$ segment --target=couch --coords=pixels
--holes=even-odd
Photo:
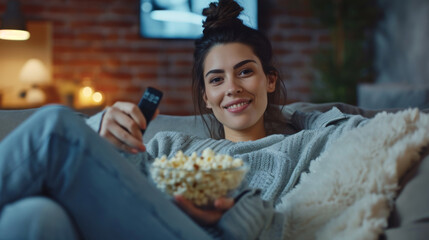
[[[429,239],[429,192],[423,183],[429,181],[427,174],[422,174],[422,167],[415,167],[406,174],[401,184],[403,188],[399,189],[394,211],[390,214],[389,223],[389,227],[385,233],[380,239],[388,238],[386,239]],[[149,124],[144,136],[144,141],[148,141],[154,134],[160,130],[172,130],[179,131],[204,137],[208,137],[209,133],[204,127],[200,118],[192,116],[170,116],[161,114]],[[371,118],[382,110],[368,110],[341,103],[334,103],[316,104],[299,102],[288,105],[283,109],[283,114],[288,118],[296,110],[307,112],[316,110],[324,112],[335,106],[345,113],[358,114]],[[0,110],[0,141],[18,125],[38,109],[28,109],[26,110]],[[429,173],[429,156],[426,152],[421,155],[422,159],[421,165],[424,165],[426,173]],[[416,208],[423,203],[427,207],[424,210]],[[394,112],[399,109],[388,109],[387,111]],[[429,112],[426,108],[423,112]],[[406,194],[403,192],[412,192]]]
[[[174,130],[196,135],[202,137],[209,137],[209,132],[204,127],[200,118],[196,118],[193,116],[176,116],[164,115],[160,114],[155,120],[151,122],[147,130],[145,131],[144,140],[147,141],[159,130]],[[301,102],[290,104],[283,109],[283,114],[289,117],[296,110],[307,112],[316,110],[324,112],[330,109],[334,106],[346,113],[355,114],[359,114],[371,118],[381,110],[371,110],[359,108],[351,105],[340,103],[331,103],[317,104]],[[3,138],[37,109],[27,109],[23,110],[0,110],[0,140],[4,139]],[[398,109],[390,109],[387,111],[395,111]],[[175,124],[168,124],[173,123]]]

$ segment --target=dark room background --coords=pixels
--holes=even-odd
[[[402,16],[402,20],[413,14],[405,14],[404,5],[412,5],[409,10],[421,8],[428,10],[428,3],[423,0],[402,1],[398,0],[386,1],[349,1],[357,4],[339,8],[334,4],[343,1],[291,0],[260,0],[260,28],[270,37],[274,49],[276,64],[288,88],[288,102],[305,101],[344,101],[357,104],[359,83],[365,83],[364,94],[374,89],[374,83],[385,82],[400,82],[407,78],[407,85],[427,85],[428,55],[416,50],[413,56],[406,48],[411,44],[417,48],[426,41],[429,31],[427,14],[420,16],[420,24],[426,29],[422,32],[408,27],[416,24],[411,20],[399,24],[400,19],[395,14]],[[28,21],[47,21],[52,23],[52,78],[55,85],[81,82],[89,79],[94,87],[105,94],[108,105],[118,100],[137,102],[147,85],[161,88],[166,93],[160,108],[162,114],[188,115],[193,113],[191,94],[191,71],[193,40],[145,39],[139,35],[139,0],[26,0],[21,2],[22,10]],[[414,43],[405,44],[394,34],[398,28],[408,29],[410,38],[414,37]],[[315,2],[326,2],[330,9],[314,9]],[[327,88],[323,78],[334,79],[331,83],[333,90]],[[4,12],[7,0],[0,0],[0,15]],[[355,95],[350,99],[344,98],[348,93],[350,85]],[[331,66],[319,63],[327,58],[331,58]],[[348,66],[348,56],[359,65]],[[392,55],[391,48],[400,49],[399,55]],[[421,77],[415,78],[408,73],[418,71]],[[374,31],[380,26],[384,28],[381,34]],[[411,71],[404,64],[411,64],[415,70]],[[339,76],[338,72],[344,71],[350,75]],[[325,21],[327,16],[334,16],[331,22]],[[351,79],[351,83],[343,84],[344,79]],[[349,23],[358,20],[363,21],[356,24]],[[350,9],[359,9],[351,13]],[[416,66],[413,61],[421,64]]]

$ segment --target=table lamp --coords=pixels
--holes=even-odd
[[[50,75],[47,68],[41,60],[33,58],[28,60],[24,65],[21,70],[19,75],[19,79],[21,82],[31,86],[31,88],[23,92],[22,96],[23,95],[28,103],[35,104],[43,104],[46,100],[46,96],[44,92],[40,89],[40,85],[47,84],[50,80]]]

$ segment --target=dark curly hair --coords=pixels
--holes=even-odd
[[[210,133],[212,138],[224,138],[224,133],[222,125],[214,116],[211,110],[206,108],[203,98],[205,91],[204,74],[204,62],[207,55],[212,47],[220,44],[233,43],[241,43],[250,47],[261,62],[263,70],[265,74],[273,74],[277,76],[276,89],[273,93],[268,93],[268,106],[265,112],[264,117],[265,127],[268,134],[272,134],[276,124],[281,124],[286,121],[278,118],[281,116],[281,110],[278,105],[284,105],[286,97],[286,89],[277,69],[273,66],[272,59],[272,47],[268,38],[261,32],[243,24],[242,20],[238,18],[243,9],[240,5],[233,0],[220,0],[218,3],[214,2],[209,4],[209,7],[204,9],[202,14],[207,17],[203,24],[203,36],[195,41],[194,59],[192,79],[193,97],[194,105],[196,113],[201,115],[204,122]]]

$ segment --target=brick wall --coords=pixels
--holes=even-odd
[[[137,102],[146,86],[154,86],[162,89],[166,94],[160,109],[163,114],[190,115],[193,111],[190,86],[193,40],[164,40],[144,39],[139,36],[139,0],[24,0],[21,4],[25,16],[31,20],[51,21],[53,25],[53,80],[59,84],[66,81],[81,81],[85,78],[91,78],[96,88],[106,93],[109,105],[117,100]],[[317,20],[312,17],[307,1],[264,0],[266,4],[264,11],[263,27],[272,41],[278,67],[288,88],[289,101],[310,101],[310,82],[318,75],[311,63],[313,54],[317,49],[328,45],[329,32],[320,27]],[[0,13],[4,13],[6,0],[0,0]]]

